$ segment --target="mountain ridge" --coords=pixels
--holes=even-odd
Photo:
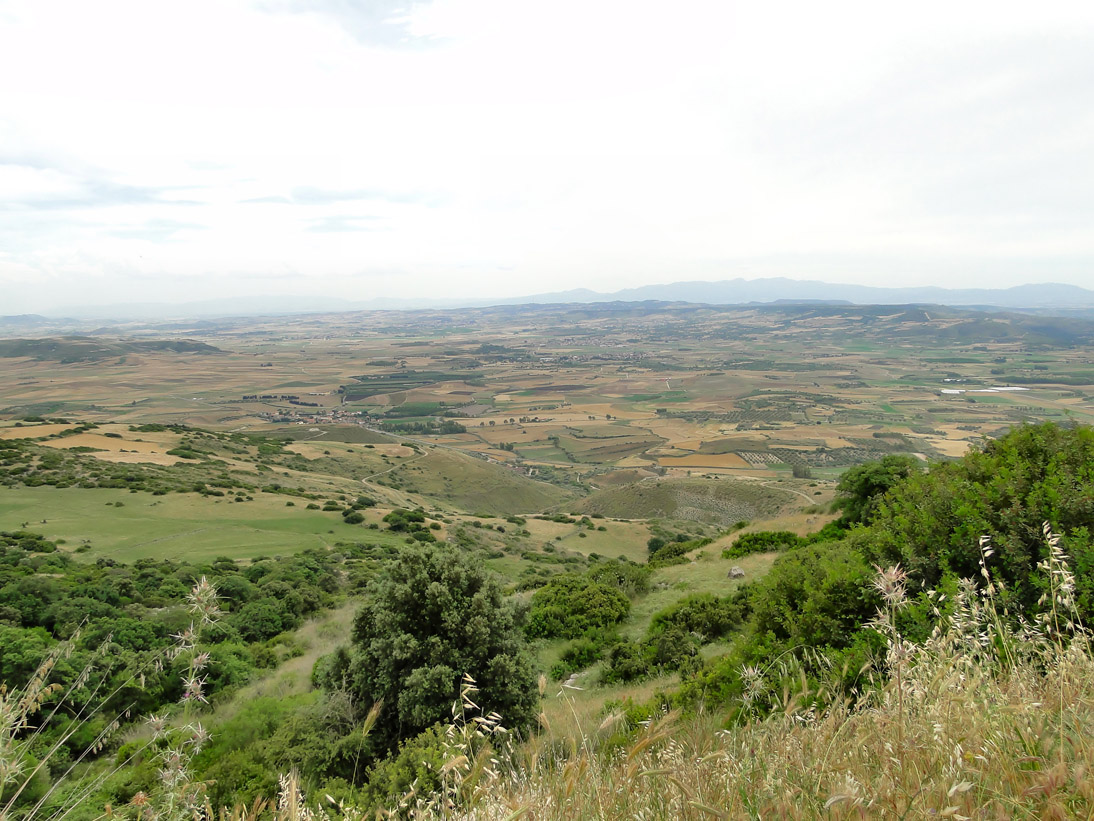
[[[934,304],[1041,312],[1055,309],[1065,313],[1094,312],[1094,290],[1061,283],[1025,284],[1003,289],[948,289],[937,286],[889,287],[833,283],[780,277],[748,280],[686,281],[633,287],[611,292],[600,292],[585,288],[504,298],[415,298],[379,297],[368,300],[350,300],[338,297],[277,295],[201,300],[183,303],[140,303],[68,306],[50,314],[56,316],[107,319],[143,318],[151,319],[308,313],[363,310],[392,310],[435,309],[530,304],[587,303],[622,301],[655,301],[723,305],[784,302],[842,302],[856,304]]]

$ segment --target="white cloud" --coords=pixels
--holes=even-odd
[[[704,2],[465,0],[362,5],[338,0],[199,0],[181,5],[119,0],[0,2],[0,286],[8,285],[3,312],[43,309],[54,294],[167,299],[274,292],[410,295],[515,294],[580,286],[608,289],[691,276],[788,275],[864,282],[901,276],[907,284],[998,285],[1036,279],[1094,285],[1094,157],[1094,6],[1085,3],[929,2],[900,6],[870,2]]]

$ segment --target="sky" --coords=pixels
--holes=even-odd
[[[1094,3],[956,0],[895,3],[853,1],[441,0],[408,3],[391,0],[70,0],[0,0],[0,315],[102,303],[188,301],[276,294],[367,300],[378,297],[507,297],[583,287],[605,292],[652,283],[776,276],[857,284],[1001,287],[1032,282],[1094,283]]]

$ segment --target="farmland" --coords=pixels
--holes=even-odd
[[[1070,319],[1049,327],[1044,319],[946,309],[873,306],[760,306],[736,308],[623,304],[321,315],[119,328],[131,342],[7,344],[0,384],[4,415],[77,414],[84,419],[128,424],[178,422],[221,430],[283,435],[306,441],[381,441],[380,432],[404,436],[579,493],[630,470],[635,480],[716,476],[771,480],[797,476],[830,481],[848,466],[894,451],[953,459],[974,443],[1024,420],[1094,420],[1094,353],[1090,323]],[[93,348],[93,365],[73,351]],[[541,500],[511,499],[518,509]],[[360,432],[331,432],[347,423]]]
[[[0,504],[0,528],[47,520],[47,536],[92,547],[87,557],[136,558],[171,549],[244,558],[361,538],[360,527],[374,526],[389,541],[381,516],[398,507],[434,510],[443,539],[462,529],[500,554],[490,561],[512,578],[551,571],[592,554],[642,559],[651,522],[671,522],[710,536],[738,521],[767,520],[829,502],[837,477],[849,466],[897,452],[935,460],[959,457],[970,445],[1023,421],[1094,421],[1094,334],[1089,323],[967,311],[876,306],[712,306],[624,304],[312,315],[114,327],[90,336],[5,340],[0,350],[0,442],[23,442],[40,476],[51,475],[52,487],[9,487]],[[309,505],[342,504],[362,493],[375,503],[356,528]],[[538,513],[605,517],[607,531],[527,518]],[[526,518],[527,526],[506,528],[505,518]]]

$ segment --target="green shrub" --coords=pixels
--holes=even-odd
[[[390,750],[400,741],[450,717],[462,675],[470,675],[477,683],[484,712],[498,711],[511,729],[526,729],[533,720],[537,689],[511,600],[504,598],[500,584],[476,559],[451,548],[417,546],[405,548],[367,588],[353,627],[352,646],[317,664],[315,678],[332,693],[348,685],[359,715],[376,703],[381,704],[373,732],[378,749]]]
[[[574,638],[590,630],[610,628],[622,621],[630,610],[630,602],[626,595],[617,588],[578,574],[567,573],[556,576],[534,594],[525,627],[528,636],[534,638],[548,638],[553,637]]]
[[[1094,430],[1089,427],[1063,427],[1047,423],[1020,427],[953,462],[932,465],[927,473],[912,473],[877,500],[869,527],[854,529],[847,538],[870,564],[886,566],[899,563],[911,576],[911,590],[935,587],[944,577],[973,578],[980,576],[980,536],[990,536],[994,553],[989,564],[996,580],[1003,583],[1002,597],[1016,610],[1033,614],[1045,587],[1036,566],[1044,554],[1042,524],[1048,520],[1061,535],[1063,545],[1073,558],[1080,614],[1087,619],[1094,618],[1094,544],[1090,538],[1094,517]]]
[[[689,540],[676,539],[663,545],[649,557],[649,564],[653,567],[674,565],[688,562],[686,554],[694,550],[710,544],[712,540],[708,538]]]
[[[397,753],[380,761],[369,770],[366,784],[363,790],[363,804],[367,810],[372,811],[394,807],[412,788],[419,795],[428,795],[441,788],[440,773],[449,756],[444,732],[438,724],[401,744]]]
[[[649,630],[650,635],[674,629],[700,636],[704,643],[724,636],[741,624],[744,609],[738,595],[720,598],[708,593],[689,595],[653,616]]]
[[[641,646],[632,640],[618,643],[612,650],[609,657],[609,663],[602,676],[601,680],[605,684],[625,683],[646,677],[650,674],[650,665]]]
[[[561,653],[559,662],[552,666],[550,673],[553,680],[561,680],[573,673],[578,672],[601,660],[604,656],[605,649],[619,640],[615,637],[592,631],[591,635],[578,638],[566,646]]]
[[[629,561],[606,561],[594,564],[586,573],[586,577],[594,581],[616,587],[627,596],[633,598],[649,592],[652,569],[648,566]],[[593,560],[593,553],[588,557]]]
[[[731,546],[722,551],[722,558],[738,558],[755,553],[780,551],[806,544],[810,540],[804,539],[791,531],[758,531],[740,535]]]

